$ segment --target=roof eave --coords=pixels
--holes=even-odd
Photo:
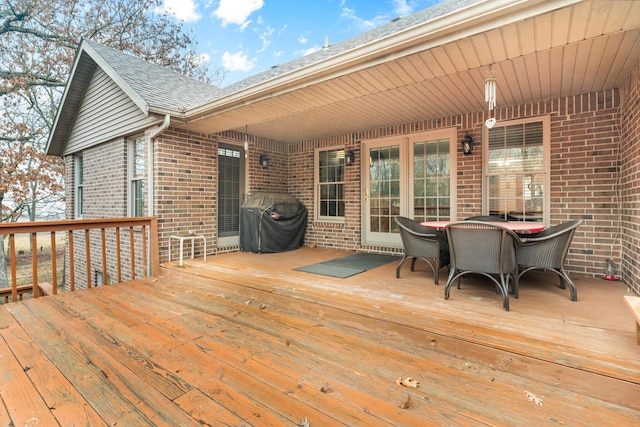
[[[60,146],[62,144],[62,140],[68,138],[68,129],[65,136],[59,135],[58,129],[59,121],[63,111],[63,107],[65,104],[69,93],[72,87],[73,79],[76,74],[76,71],[81,60],[81,55],[82,49],[80,45],[77,50],[70,74],[66,83],[61,100],[54,119],[52,130],[48,138],[45,150],[46,155],[50,155],[61,156],[64,148]],[[86,82],[81,82],[81,83],[86,89]]]
[[[277,96],[351,72],[391,60],[395,57],[403,56],[437,46],[513,22],[580,2],[582,0],[486,0],[457,10],[399,32],[363,45],[255,85],[248,87],[192,109],[186,112],[185,119],[190,122],[239,108],[248,104]]]

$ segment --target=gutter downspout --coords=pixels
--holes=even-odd
[[[164,132],[170,125],[171,118],[170,114],[166,114],[162,123],[159,128],[155,129],[149,136],[148,157],[147,161],[148,167],[148,184],[149,188],[148,195],[148,204],[149,206],[148,211],[149,216],[154,216],[154,178],[153,180],[154,172],[154,157],[153,152],[154,144],[154,140]]]
[[[170,114],[166,114],[162,124],[149,135],[147,159],[148,187],[149,187],[148,196],[148,216],[154,216],[155,211],[154,206],[154,195],[155,191],[154,186],[154,140],[164,132],[170,125],[171,118]],[[151,245],[147,243],[147,259],[151,261]],[[147,275],[151,276],[151,263],[149,261]]]

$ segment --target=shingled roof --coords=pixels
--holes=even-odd
[[[133,92],[142,98],[148,106],[156,108],[177,111],[184,111],[207,102],[220,95],[221,89],[212,85],[142,60],[135,57],[88,40],[83,40],[83,46],[92,48],[104,61],[103,65],[111,68]]]
[[[254,75],[223,88],[220,95],[225,96],[262,83],[289,73],[323,61],[351,50],[365,46],[406,30],[415,26],[423,24],[482,1],[484,0],[446,0],[440,3],[405,17],[395,19],[386,24],[361,34],[319,50],[281,65],[274,66],[270,69]]]

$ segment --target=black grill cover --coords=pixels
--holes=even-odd
[[[285,193],[276,193],[262,192],[253,194],[242,206],[240,214],[240,249],[245,252],[262,253],[269,253],[282,252],[297,249],[303,244],[307,218],[307,209],[292,195]]]

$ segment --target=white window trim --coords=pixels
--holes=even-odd
[[[323,151],[342,150],[346,152],[347,150],[345,146],[339,145],[338,146],[322,147],[314,149],[314,222],[331,223],[346,223],[346,216],[326,216],[320,215],[320,187],[319,164],[319,153]],[[347,183],[346,176],[347,167],[345,163],[344,167],[345,179],[342,183],[345,187]],[[346,203],[346,187],[345,190],[345,194],[343,194]],[[349,167],[356,167],[356,165],[354,164]],[[346,205],[345,210],[346,212]]]
[[[127,170],[127,215],[130,217],[136,217],[135,212],[135,200],[134,181],[147,180],[147,172],[140,177],[134,177],[135,167],[134,163],[135,143],[140,140],[146,143],[144,135],[138,135],[128,138],[127,139],[127,155],[128,159]],[[148,168],[148,159],[145,155],[145,167]],[[146,190],[149,191],[148,187]]]
[[[551,166],[550,119],[550,115],[545,115],[505,121],[498,121],[493,128],[522,124],[524,123],[543,122],[543,160],[544,186],[545,190],[543,194],[544,211],[543,212],[543,222],[547,228],[550,224],[550,211],[551,213],[550,198]],[[488,128],[483,124],[482,136],[483,145],[482,174],[482,215],[489,215],[489,204],[488,199],[489,195],[487,181],[489,152],[488,135]]]
[[[74,216],[77,220],[83,218],[84,205],[83,201],[84,199],[84,166],[83,155],[81,154],[74,157],[74,201]],[[83,182],[80,184],[80,174],[82,168]],[[82,167],[79,165],[82,164]]]

